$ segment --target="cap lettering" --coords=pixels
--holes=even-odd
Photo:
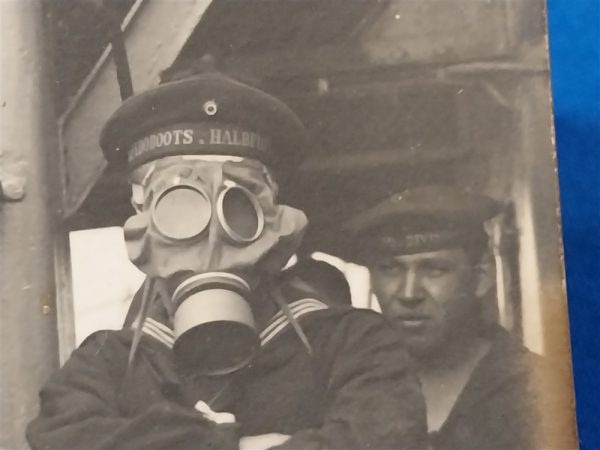
[[[184,131],[183,129],[183,134],[184,138],[183,139],[183,143],[184,145],[188,145],[192,143],[193,141],[193,129],[185,129]]]
[[[242,145],[245,146],[252,146],[250,145],[251,139],[251,137],[249,132],[242,132]]]
[[[211,128],[210,131],[210,144],[221,144],[221,130],[219,129]]]
[[[177,129],[178,130],[173,130],[174,139],[174,143],[175,145],[179,145],[180,143],[180,136],[183,132],[183,130]]]
[[[411,247],[421,245],[427,244],[441,239],[440,235],[436,233],[431,233],[427,234],[415,234],[406,236],[406,244]]]
[[[233,130],[232,133],[233,141],[233,145],[242,145],[242,140],[240,134],[241,133],[237,131],[239,130]]]
[[[244,147],[264,151],[268,150],[268,140],[257,133],[233,128],[201,128],[199,125],[198,128],[184,128],[170,129],[157,132],[144,137],[135,142],[130,149],[129,156],[130,161],[135,159],[146,153],[162,147],[177,146],[187,146],[194,145],[198,146],[211,145],[218,145]]]
[[[229,130],[224,130],[222,144],[228,145],[232,145],[232,143],[231,134]]]

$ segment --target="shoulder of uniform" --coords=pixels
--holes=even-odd
[[[366,324],[377,324],[386,323],[386,322],[383,316],[375,311],[370,309],[361,308],[357,308],[350,306],[329,306],[328,308],[321,311],[319,315],[314,317],[324,321],[335,321],[338,323],[346,322],[351,323],[358,322],[362,322]]]
[[[82,341],[78,348],[80,349],[92,347],[99,347],[101,348],[126,343],[131,341],[133,333],[131,329],[122,329],[120,330],[99,330],[92,333]]]
[[[359,345],[363,342],[377,341],[383,345],[392,342],[400,342],[400,337],[391,327],[382,315],[372,310],[352,307],[332,307],[315,313],[301,325],[306,329],[308,337],[323,339],[328,341],[335,341],[340,345],[351,345],[355,343]]]

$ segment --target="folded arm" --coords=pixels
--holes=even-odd
[[[325,418],[321,427],[301,431],[293,435],[276,449],[343,449],[389,448],[402,449],[427,447],[425,406],[418,381],[412,370],[410,361],[396,333],[387,326],[377,314],[358,310],[349,314],[337,323],[335,330],[323,328],[320,332],[322,337],[332,332],[332,336],[327,336],[328,345],[318,351],[330,354],[323,359],[331,361],[331,366],[326,369],[328,381]]]
[[[125,367],[126,348],[109,334],[98,333],[73,353],[72,357],[50,380],[40,394],[40,413],[29,425],[27,431],[27,437],[32,449],[52,450],[57,449],[117,449],[155,450],[164,449],[237,448],[238,436],[236,426],[231,424],[218,424],[206,419],[199,411],[165,400],[158,400],[131,416],[124,411],[119,401],[121,380],[115,378],[115,367]]]

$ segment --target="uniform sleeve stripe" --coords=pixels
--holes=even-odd
[[[174,340],[173,336],[166,333],[165,333],[153,323],[149,321],[146,321],[143,326],[143,330],[152,330],[156,335],[161,336],[162,339],[171,343],[171,346],[174,341]]]
[[[144,321],[142,328],[143,332],[164,344],[172,349],[174,342],[174,334],[173,330],[164,324],[149,317]],[[265,345],[286,328],[290,324],[289,321],[282,311],[279,311],[272,319],[268,326],[259,335],[261,341],[261,345]],[[290,311],[292,312],[293,317],[297,319],[309,313],[329,308],[326,304],[318,300],[310,298],[305,298],[289,304]],[[132,324],[132,328],[139,326],[137,321]]]
[[[282,322],[287,322],[287,319],[282,311],[279,311],[271,320],[268,326],[260,333],[260,337],[262,338],[271,332],[274,328],[279,326]],[[318,300],[310,298],[306,298],[304,299],[298,300],[288,305],[293,314],[295,310],[303,308],[306,305],[312,304],[321,307],[319,308],[327,307],[325,304]]]
[[[271,320],[268,325],[260,334],[260,336],[264,336],[263,335],[268,333],[273,329],[286,320],[284,315],[282,311],[279,311]]]
[[[306,314],[329,308],[325,304],[315,299],[302,299],[290,304],[290,309],[294,318],[297,319]],[[261,345],[264,346],[282,331],[290,324],[287,318],[283,316],[283,320],[279,320],[275,323],[271,323],[260,335],[261,341]]]
[[[173,331],[165,325],[151,318],[146,318],[143,324],[142,328],[142,332],[152,337],[162,343],[166,345],[167,347],[172,348],[174,343]],[[139,327],[139,321],[136,319],[130,327],[134,329]]]
[[[274,330],[278,330],[283,326],[287,325],[289,321],[286,317],[281,318],[283,319],[277,321],[277,323],[271,324],[276,326],[270,326],[269,329],[262,332],[259,337],[262,339],[271,334]],[[296,308],[292,311],[293,317],[298,317],[303,314],[303,311],[308,310],[318,310],[323,308],[315,305],[306,305],[302,308]]]
[[[265,344],[285,328],[289,325],[289,321],[287,319],[277,327],[271,331],[268,335],[261,337],[261,345]],[[297,319],[302,316],[308,313],[324,309],[325,308],[313,307],[308,307],[304,310],[300,311],[294,313],[294,317]]]
[[[146,319],[146,323],[150,323],[154,325],[157,328],[166,334],[172,336],[170,337],[174,337],[174,332],[171,328],[160,322],[150,317]]]
[[[166,345],[167,347],[172,348],[173,344],[173,340],[166,339],[160,334],[156,332],[156,331],[149,327],[145,324],[142,328],[142,331],[146,334],[154,338],[160,342]]]

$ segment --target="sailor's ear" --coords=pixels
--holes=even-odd
[[[496,273],[494,260],[490,254],[486,252],[477,264],[475,268],[477,276],[475,291],[476,296],[480,298],[484,297],[495,288],[496,282]]]

